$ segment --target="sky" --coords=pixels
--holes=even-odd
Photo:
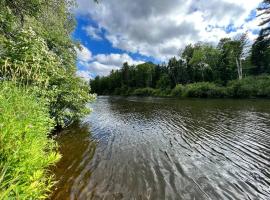
[[[260,19],[256,18],[256,9],[262,0],[102,0],[97,4],[90,0],[77,0],[78,7],[74,10],[77,21],[77,27],[73,34],[73,38],[81,42],[81,49],[77,49],[77,75],[83,78],[88,79],[96,77],[97,75],[102,76],[108,75],[112,69],[119,69],[125,61],[131,64],[138,64],[149,61],[156,63],[163,63],[168,61],[171,57],[179,55],[180,50],[189,44],[193,44],[197,42],[205,42],[216,45],[221,38],[228,37],[234,38],[238,35],[247,31],[250,40],[253,41],[257,36],[260,29],[259,25]]]

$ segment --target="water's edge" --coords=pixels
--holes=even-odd
[[[270,195],[270,152],[269,148],[270,144],[270,101],[260,99],[240,100],[222,99],[188,99],[124,97],[117,96],[99,96],[96,102],[90,106],[95,110],[91,115],[87,117],[79,124],[74,124],[59,135],[57,139],[59,143],[63,158],[54,170],[58,183],[51,199],[169,199],[268,199]]]

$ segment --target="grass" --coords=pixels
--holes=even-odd
[[[21,88],[19,88],[10,83],[0,82],[0,199],[46,199],[49,191],[54,183],[53,178],[48,171],[48,167],[55,164],[60,159],[60,155],[56,151],[57,147],[56,143],[51,139],[48,136],[53,126],[53,121],[49,116],[49,111],[44,100],[39,99],[28,90]]]

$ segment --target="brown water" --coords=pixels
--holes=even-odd
[[[157,200],[167,200],[241,199],[270,199],[270,100],[182,100],[147,98],[133,98],[99,97],[95,104],[89,105],[95,110],[92,114],[84,119],[80,124],[75,124],[61,134],[58,139],[63,157],[54,171],[59,182],[51,199],[103,199],[144,200],[148,199]]]

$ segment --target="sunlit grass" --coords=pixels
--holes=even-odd
[[[53,121],[49,116],[47,107],[45,101],[36,97],[27,90],[22,88],[18,88],[12,84],[0,82],[0,199],[45,199],[48,192],[54,183],[51,174],[49,174],[48,167],[56,163],[60,156],[56,151],[57,144],[53,140],[48,138],[48,134],[51,130],[53,126]]]

